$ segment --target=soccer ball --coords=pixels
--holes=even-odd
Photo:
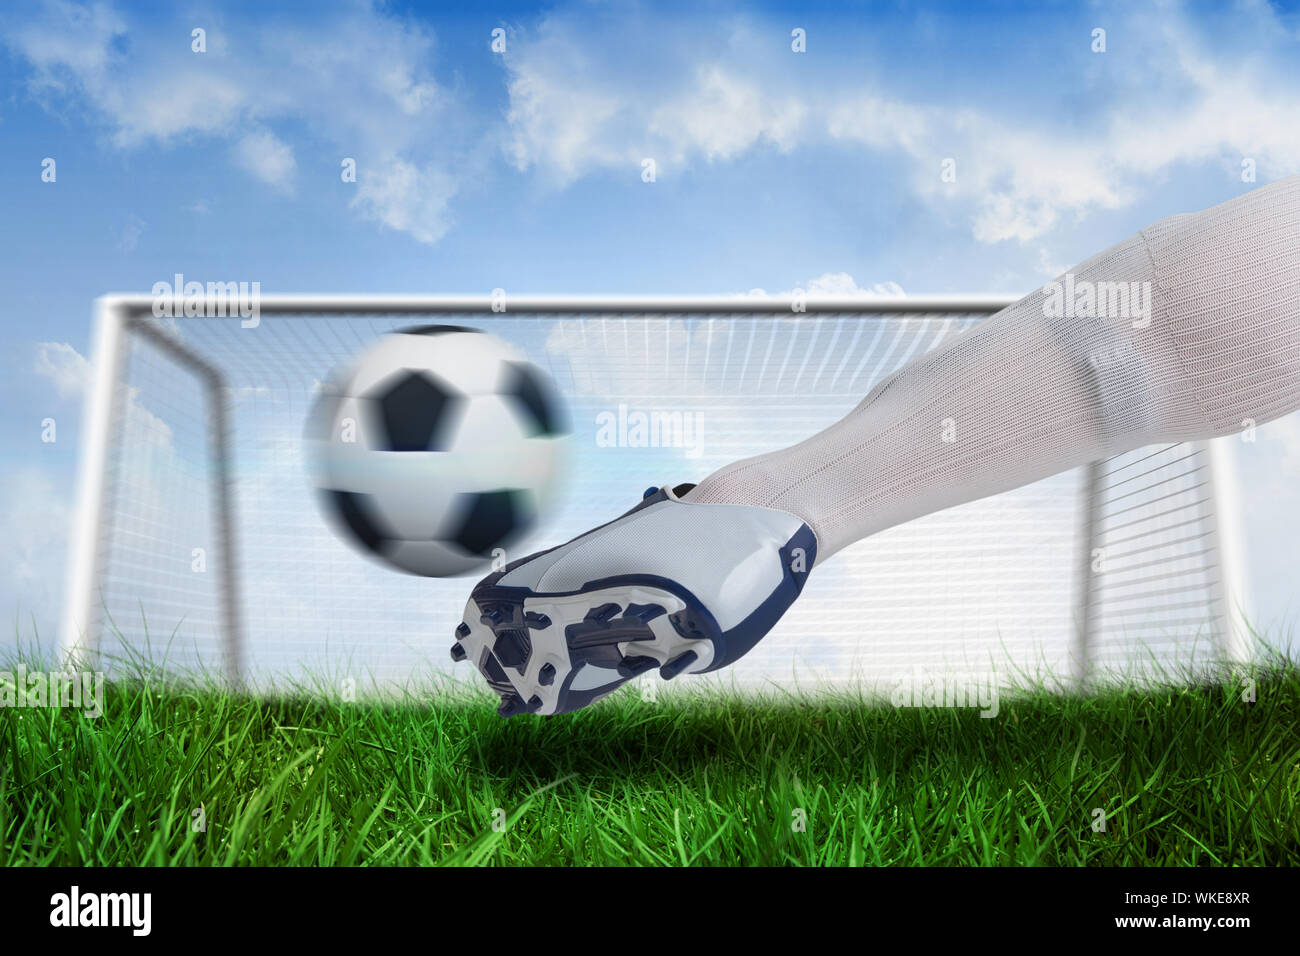
[[[568,429],[564,407],[548,378],[506,343],[480,331],[452,326],[423,326],[386,334],[322,387],[304,431],[310,466],[324,512],[341,534],[369,555],[391,567],[417,575],[440,577],[471,571],[504,554],[503,549],[521,538],[552,498]]]

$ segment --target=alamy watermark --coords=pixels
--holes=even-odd
[[[947,673],[931,673],[918,666],[914,666],[910,673],[896,680],[890,694],[890,702],[894,707],[939,708],[978,708],[982,718],[995,718],[999,712],[999,689],[996,676],[991,674],[973,678]]]
[[[129,928],[136,937],[148,936],[151,932],[152,895],[148,892],[99,893],[83,892],[78,885],[72,885],[68,893],[56,893],[50,897],[51,912],[49,919],[51,927],[62,928],[95,927],[100,928]]]
[[[260,282],[211,282],[185,281],[183,274],[177,272],[173,277],[173,282],[161,281],[154,283],[151,292],[153,298],[152,311],[155,318],[202,317],[241,317],[241,327],[254,329],[260,322]]]
[[[1143,329],[1150,325],[1152,313],[1152,284],[1148,281],[1094,281],[1076,278],[1073,273],[1065,273],[1063,281],[1055,280],[1043,286],[1043,313],[1046,318],[1101,318],[1130,320],[1134,329]]]
[[[98,718],[104,713],[104,676],[103,672],[67,671],[50,672],[30,671],[20,663],[13,671],[0,670],[0,708],[68,708],[82,710],[87,718]]]
[[[703,452],[703,423],[700,414],[690,411],[632,408],[621,402],[615,410],[603,410],[595,417],[597,447],[640,448],[646,447],[683,448],[687,458],[698,458]]]

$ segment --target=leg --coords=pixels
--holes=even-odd
[[[712,474],[687,496],[687,501],[741,503],[785,510],[802,518],[817,533],[819,560],[870,534],[921,515],[1015,487],[1088,462],[1157,441],[1203,439],[1240,429],[1247,418],[1262,423],[1300,406],[1300,177],[1292,177],[1203,212],[1166,219],[1075,268],[1067,286],[1079,296],[1092,291],[1095,314],[1125,283],[1129,314],[1071,315],[1051,292],[1039,290],[886,378],[846,418],[797,446],[731,464]],[[1149,292],[1150,315],[1140,315]]]
[[[1300,407],[1300,177],[1292,177],[1211,209],[1164,219],[886,378],[846,418],[797,446],[728,465],[693,488],[661,489],[623,516],[557,548],[525,558],[486,578],[473,590],[452,657],[472,659],[503,699],[501,713],[555,713],[583,707],[648,669],[658,668],[663,677],[724,667],[751,649],[796,598],[811,567],[854,541],[911,518],[1016,487],[1078,465],[1152,442],[1209,438],[1238,429],[1246,418],[1261,423]]]

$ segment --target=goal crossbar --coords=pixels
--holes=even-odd
[[[891,314],[960,312],[992,314],[1019,300],[1019,296],[999,294],[949,294],[893,296],[695,295],[501,295],[314,294],[260,294],[255,297],[259,315],[331,314],[510,313],[561,314],[733,314],[868,313]],[[160,297],[148,294],[109,294],[97,300],[98,307],[126,318],[151,315]],[[205,310],[229,305],[229,299],[204,298]]]

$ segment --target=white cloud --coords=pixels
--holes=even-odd
[[[268,130],[257,130],[246,135],[237,142],[233,150],[233,158],[236,164],[267,184],[288,191],[292,186],[292,177],[296,170],[296,163],[292,148]]]
[[[873,297],[888,296],[897,297],[905,294],[900,285],[892,281],[876,283],[869,287],[860,287],[850,274],[843,272],[823,274],[806,282],[804,289],[811,296],[823,295],[832,296],[858,296]]]
[[[10,44],[20,50],[35,69],[30,84],[38,91],[66,91],[69,79],[79,83],[80,77],[102,77],[108,72],[113,58],[112,47],[117,38],[127,32],[124,20],[109,4],[100,2],[84,5],[63,0],[51,0],[44,5],[44,17],[25,20],[11,35]],[[65,68],[72,63],[77,65],[76,74],[70,77]]]
[[[408,233],[421,242],[433,244],[444,235],[450,227],[447,206],[456,189],[455,180],[432,163],[421,167],[405,161],[395,159],[372,170],[359,170],[357,194],[351,205],[365,217],[382,223],[391,228]]]
[[[0,609],[9,639],[16,633],[22,645],[39,635],[42,645],[49,651],[57,640],[65,572],[65,559],[70,518],[70,488],[61,488],[55,480],[38,468],[25,467],[0,477],[0,526],[5,528],[6,546],[0,550]]]
[[[970,207],[972,232],[980,241],[1029,240],[1049,230],[1064,211],[1080,212],[1093,208],[1116,208],[1133,197],[1116,187],[1116,156],[1086,139],[1038,132],[966,110],[952,110],[884,100],[874,92],[841,101],[829,111],[826,128],[832,138],[861,143],[874,149],[902,151],[911,158],[909,182],[914,192],[929,200],[954,199]],[[945,159],[955,163],[955,182],[946,182],[940,177]]]
[[[1038,270],[1045,275],[1054,278],[1062,275],[1071,267],[1055,258],[1047,248],[1040,248],[1038,258]]]
[[[119,147],[129,149],[155,142],[167,145],[180,137],[229,135],[237,128],[249,104],[247,93],[236,78],[208,65],[210,60],[196,65],[177,63],[165,80],[151,69],[138,69],[125,61],[111,72],[123,71],[120,81],[107,76],[96,80],[97,93],[91,93],[92,99],[114,124],[113,141]]]
[[[898,283],[891,281],[880,282],[867,287],[859,286],[851,274],[844,272],[826,272],[792,289],[777,293],[777,297],[786,297],[802,293],[811,298],[822,297],[853,297],[872,298],[905,296],[905,292]],[[767,297],[768,293],[764,289],[756,288],[742,294],[748,297]]]
[[[883,85],[863,86],[858,68],[819,73],[815,82],[803,82],[773,64],[767,30],[745,29],[730,21],[646,29],[638,12],[601,13],[597,24],[561,13],[550,13],[533,35],[513,38],[509,57],[508,151],[518,169],[539,168],[563,185],[593,171],[620,168],[635,172],[642,156],[656,158],[664,175],[699,158],[707,162],[733,162],[766,145],[785,150],[842,143],[905,158],[903,180],[915,196],[959,210],[979,242],[1032,241],[1072,218],[1129,205],[1144,193],[1144,187],[1180,164],[1218,163],[1235,172],[1243,156],[1256,159],[1261,183],[1300,170],[1300,103],[1292,94],[1295,85],[1264,57],[1241,58],[1236,50],[1200,41],[1177,8],[1162,8],[1157,16],[1131,12],[1113,29],[1144,36],[1143,72],[1115,81],[1084,113],[1060,116],[1017,116],[897,95]],[[1261,43],[1286,31],[1261,9],[1244,31]],[[638,36],[638,52],[610,42],[611,36]],[[941,181],[941,162],[956,161],[957,181]]]
[[[659,99],[653,87],[626,95],[602,90],[566,70],[551,70],[546,60],[514,62],[509,87],[511,105],[506,118],[512,130],[507,149],[517,168],[541,167],[563,185],[596,168],[624,167],[638,172],[641,159],[652,158],[658,163],[682,166],[698,155],[708,161],[730,161],[763,142],[785,151],[794,147],[807,113],[805,105],[793,96],[771,100],[756,83],[717,64],[699,69],[694,83],[669,98]]]
[[[1216,65],[1210,52],[1201,49],[1185,34],[1170,26],[1164,37],[1173,60],[1169,67],[1183,92],[1176,102],[1154,97],[1115,104],[1095,132],[1009,121],[980,113],[887,100],[874,91],[841,102],[830,111],[827,129],[833,138],[905,153],[912,161],[911,187],[926,199],[954,199],[971,207],[972,233],[980,241],[1030,240],[1045,234],[1065,216],[1125,206],[1141,193],[1140,185],[1179,164],[1221,162],[1234,170],[1242,157],[1254,157],[1263,181],[1300,171],[1300,105],[1273,76],[1259,75],[1241,64]],[[956,183],[941,182],[939,164],[948,157],[956,160]]]
[[[828,114],[827,129],[831,137],[883,150],[901,151],[913,160],[912,189],[927,199],[954,199],[970,207],[973,236],[984,242],[1036,239],[1066,217],[1123,207],[1140,195],[1144,184],[1179,165],[1218,162],[1235,172],[1244,156],[1256,159],[1261,182],[1300,171],[1300,105],[1289,92],[1291,84],[1259,66],[1228,57],[1217,63],[1215,51],[1198,42],[1172,10],[1154,32],[1150,74],[1142,80],[1153,89],[1163,82],[1178,94],[1116,97],[1093,128],[1073,123],[1060,125],[890,99],[873,90],[841,101]],[[957,182],[940,182],[940,162],[949,156],[957,161]]]
[[[513,66],[509,84],[510,106],[506,117],[512,133],[506,148],[516,168],[523,170],[535,165],[545,166],[561,183],[570,182],[593,168],[623,164],[631,166],[641,158],[635,143],[612,144],[604,129],[623,107],[616,95],[583,88],[583,84],[570,84],[562,71],[553,76],[546,62],[520,62]]]
[[[904,158],[902,180],[913,195],[958,211],[980,242],[1033,241],[1070,219],[1131,204],[1147,184],[1179,164],[1218,163],[1233,170],[1244,156],[1256,159],[1261,182],[1300,170],[1300,109],[1290,80],[1273,65],[1295,40],[1266,8],[1255,6],[1243,34],[1281,51],[1273,60],[1202,39],[1176,7],[1151,15],[1131,11],[1111,30],[1144,36],[1143,71],[1124,80],[1118,57],[1110,86],[1079,115],[1007,115],[896,93],[888,80],[864,86],[860,63],[792,74],[788,60],[771,56],[771,24],[724,17],[707,22],[653,17],[635,6],[551,10],[533,26],[513,31],[505,62],[508,100],[500,142],[513,165],[563,185],[600,170],[639,176],[642,158],[655,158],[662,176],[697,162],[731,163],[762,149],[790,151],[839,143]],[[468,159],[489,136],[490,117],[472,117],[433,76],[434,38],[425,26],[367,2],[327,8],[308,24],[280,23],[273,31],[240,22],[208,29],[209,53],[194,55],[176,23],[135,21],[100,2],[89,6],[54,0],[8,33],[6,41],[31,68],[27,87],[47,104],[86,106],[120,148],[222,139],[235,167],[284,190],[297,173],[296,155],[315,147],[358,160],[357,214],[429,243],[448,229],[447,201],[458,192]],[[941,183],[938,165],[947,157],[957,162],[957,182]],[[288,125],[310,130],[317,142],[288,142]]]
[[[63,399],[80,398],[84,393],[91,379],[91,367],[87,359],[68,343],[40,342],[35,346],[34,372],[52,383],[58,396]]]
[[[68,343],[36,342],[33,370],[39,375],[52,383],[60,399],[81,399],[89,388],[93,377],[93,369],[90,362]],[[136,385],[125,388],[125,433],[131,440],[159,447],[169,446],[172,442],[172,431],[169,425],[144,407],[140,399],[141,391]]]
[[[593,171],[622,169],[639,176],[641,159],[653,158],[660,169],[683,166],[694,160],[732,161],[751,149],[769,146],[785,151],[794,147],[809,111],[798,95],[776,92],[744,65],[751,60],[753,40],[737,22],[725,20],[702,29],[699,24],[656,18],[652,27],[635,8],[608,8],[575,17],[563,11],[549,13],[530,34],[513,36],[504,60],[508,73],[507,154],[517,169],[536,169],[563,186]],[[628,50],[631,37],[637,49]]]
[[[729,160],[752,148],[763,138],[784,150],[792,148],[808,109],[795,96],[769,99],[755,82],[737,76],[718,66],[701,69],[693,87],[680,96],[654,109],[649,117],[648,131],[672,147],[674,159],[680,159],[692,152],[699,152],[708,160]]]
[[[231,20],[208,27],[208,53],[191,52],[188,21],[125,16],[103,2],[89,6],[53,0],[5,35],[5,43],[29,66],[28,89],[51,109],[84,108],[115,147],[127,150],[195,141],[203,147],[223,144],[233,166],[276,188],[290,191],[297,169],[295,153],[311,147],[355,159],[368,187],[355,208],[370,218],[429,243],[446,232],[447,217],[441,209],[456,187],[452,170],[466,166],[460,153],[472,151],[482,135],[448,135],[475,122],[433,78],[434,37],[427,29],[376,4],[358,2],[315,10],[309,23],[278,22],[272,26]],[[415,210],[408,216],[384,205],[388,196],[399,196]],[[309,140],[289,143],[286,131],[290,127],[311,131]]]
[[[120,250],[128,253],[135,250],[147,224],[137,215],[131,214],[124,225],[118,239],[117,245]]]

